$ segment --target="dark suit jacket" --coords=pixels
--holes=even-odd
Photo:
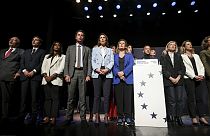
[[[183,85],[183,77],[185,73],[186,70],[181,56],[179,53],[175,53],[174,56],[174,68],[173,66],[169,55],[168,54],[164,55],[161,56],[160,61],[161,66],[162,64],[162,69],[164,84],[164,86],[173,86],[173,84],[169,79],[170,76],[174,78],[175,78],[179,75],[181,75],[181,78],[177,84],[178,85]]]
[[[72,78],[74,74],[74,69],[76,61],[76,45],[72,45],[68,46],[66,53],[65,64],[64,71],[64,75],[68,75]],[[85,46],[83,46],[83,67],[84,75],[87,76],[91,76],[91,51],[89,47]]]
[[[41,68],[43,60],[45,55],[45,51],[44,50],[39,48],[34,54],[31,54],[32,50],[33,49],[30,49],[26,50],[22,56],[21,61],[21,72],[25,69],[30,72],[31,70],[32,72],[35,68],[36,72],[35,75],[30,79],[40,81],[42,80],[41,75]],[[20,79],[22,80],[26,80],[27,78],[27,76],[26,78],[22,72],[21,75]]]
[[[22,49],[16,48],[16,50],[11,53],[10,56],[4,59],[5,52],[9,49],[4,49],[0,51],[0,81],[14,81],[14,77],[15,73],[17,73],[20,69],[20,64],[21,56],[24,52],[24,50]]]

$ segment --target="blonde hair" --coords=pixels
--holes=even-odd
[[[161,53],[165,55],[166,55],[168,51],[168,46],[173,43],[175,43],[176,48],[175,52],[178,52],[178,47],[176,41],[169,41],[166,45],[165,50]]]
[[[124,39],[120,39],[118,42],[116,50],[116,53],[119,53],[119,45],[120,41],[124,41],[125,43],[125,53],[127,53],[128,52],[127,47],[128,45],[126,40]]]

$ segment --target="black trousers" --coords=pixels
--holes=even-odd
[[[183,90],[184,92],[183,86],[168,86],[166,87],[165,88],[165,93],[166,107],[167,115],[176,116],[182,116],[183,112],[184,104],[184,94]]]
[[[7,118],[9,115],[9,109],[11,108],[12,104],[12,103],[14,100],[14,91],[18,89],[15,89],[16,85],[16,82],[14,81],[1,81],[0,84],[1,89],[2,109],[2,118]]]
[[[102,91],[103,91],[104,103],[104,112],[107,113],[108,113],[109,109],[109,105],[110,91],[112,87],[112,80],[111,78],[107,78],[104,76],[100,76],[100,74],[98,78],[93,78],[94,94],[94,101],[93,112],[95,113],[99,113],[100,101]]]
[[[118,117],[122,118],[123,116],[130,117],[131,119],[132,103],[132,95],[133,97],[132,93],[133,85],[129,84],[127,84],[123,81],[122,80],[119,84],[115,85],[114,84],[115,97],[117,109]]]
[[[26,110],[27,103],[26,99],[27,101],[27,97],[28,95],[26,94],[30,93],[31,95],[31,108],[32,116],[36,116],[38,111],[38,101],[39,97],[38,96],[40,89],[41,81],[36,81],[28,79],[21,82],[21,99],[20,110],[20,114],[25,114]]]
[[[187,99],[189,111],[189,114],[191,118],[195,118],[197,114],[201,117],[207,114],[206,109],[208,109],[208,99],[207,91],[205,87],[205,81],[197,81],[190,79],[185,79],[184,81],[185,85],[185,89],[187,94]]]
[[[50,83],[46,84],[48,85],[44,85],[44,95],[45,93],[44,102],[44,106],[45,116],[50,117],[56,117],[58,112],[59,106],[59,88],[60,90],[59,86],[53,85]]]

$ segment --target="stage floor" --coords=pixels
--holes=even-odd
[[[80,124],[79,113],[75,113],[74,119],[74,123],[70,125],[65,126],[61,125],[65,118],[64,115],[65,111],[63,111],[57,119],[57,125],[53,127],[49,126],[35,125],[27,125],[22,123],[18,123],[14,120],[13,120],[8,124],[1,124],[0,131],[0,136],[4,135],[5,136],[9,135],[10,136],[14,136],[18,135],[23,136],[23,135],[34,136],[209,136],[210,134],[210,127],[201,126],[193,127],[191,125],[191,121],[189,117],[187,116],[183,116],[183,121],[185,125],[184,127],[174,126],[170,126],[166,128],[149,127],[125,126],[117,126],[115,122],[114,121],[110,121],[108,126],[106,126],[103,122],[103,114],[101,117],[101,121],[102,121],[99,126],[95,126],[93,122],[87,123],[89,124],[84,126]],[[87,114],[87,118],[88,120],[88,116]]]

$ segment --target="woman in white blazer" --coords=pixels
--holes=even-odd
[[[98,39],[98,43],[92,50],[92,56],[91,60],[92,64],[92,70],[93,68],[92,74],[94,90],[94,100],[93,111],[95,114],[95,122],[98,126],[100,119],[99,113],[100,105],[100,99],[102,91],[103,91],[104,103],[104,110],[105,114],[104,119],[105,124],[109,123],[108,122],[109,103],[111,87],[112,87],[112,80],[113,76],[112,72],[112,68],[114,64],[114,56],[111,48],[108,48],[108,38],[104,33],[100,34]]]
[[[57,111],[58,113],[59,101],[59,90],[60,86],[63,86],[63,75],[65,60],[65,55],[62,54],[62,47],[60,43],[58,42],[54,42],[52,45],[50,54],[47,54],[44,59],[42,65],[41,72],[43,77],[42,81],[42,85],[44,86],[45,99],[44,106],[45,116],[42,123],[44,124],[48,124],[55,125],[56,121]]]
[[[207,102],[206,104],[204,99],[208,99],[205,95],[204,97],[205,92],[203,91],[208,91],[203,87],[205,86],[203,80],[204,82],[204,74],[205,72],[204,67],[199,56],[200,55],[195,54],[193,49],[192,44],[189,40],[187,40],[183,42],[181,48],[180,48],[182,55],[183,61],[186,68],[186,72],[184,78],[184,84],[187,95],[187,100],[188,104],[189,114],[192,119],[192,125],[195,126],[199,125],[199,122],[202,125],[208,126],[208,122],[207,121],[204,117],[206,114],[206,109],[208,109]],[[197,113],[199,117],[199,121],[198,121],[196,117]]]

